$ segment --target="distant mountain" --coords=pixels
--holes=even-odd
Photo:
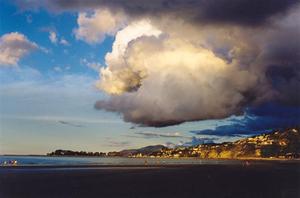
[[[135,149],[123,150],[119,152],[120,154],[120,156],[133,156],[138,154],[143,155],[149,155],[153,153],[161,151],[162,149],[166,149],[168,148],[162,145],[151,145],[153,146],[148,146],[137,149]]]
[[[271,133],[259,135],[239,140],[235,142],[226,142],[218,144],[203,144],[195,146],[189,147],[183,147],[171,149],[169,148],[163,148],[159,151],[153,152],[149,154],[144,155],[141,151],[131,156],[133,157],[147,156],[160,157],[189,157],[212,158],[228,159],[249,158],[300,158],[300,137],[299,128],[293,128],[280,131],[275,131]]]

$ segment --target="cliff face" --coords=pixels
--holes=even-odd
[[[268,158],[272,157],[277,158],[296,158],[300,157],[300,135],[299,128],[294,128],[281,131],[276,131],[268,134],[264,134],[251,137],[239,140],[235,142],[224,143],[218,144],[204,144],[192,147],[184,148],[169,149],[165,148],[151,154],[152,156],[169,157],[189,157],[212,158],[225,158],[229,159],[236,158],[247,158],[251,157],[258,158]]]

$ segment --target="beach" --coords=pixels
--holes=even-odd
[[[109,198],[114,197],[127,198],[191,198],[195,197],[208,198],[222,197],[223,198],[300,198],[300,165],[299,161],[284,162],[276,161],[271,162],[242,164],[185,165],[143,166],[48,166],[0,167],[0,198],[53,198],[60,197],[64,198],[85,197],[98,197]]]

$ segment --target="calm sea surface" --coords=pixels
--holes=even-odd
[[[190,159],[176,159],[154,158],[134,158],[112,157],[57,157],[35,156],[0,156],[0,165],[4,167],[4,163],[9,161],[16,160],[18,165],[25,166],[45,166],[51,165],[55,166],[60,165],[75,165],[73,166],[80,165],[145,165],[146,162],[149,165],[158,165],[187,164],[237,164],[242,162],[234,160],[212,160]]]

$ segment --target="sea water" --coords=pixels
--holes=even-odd
[[[200,164],[236,164],[241,162],[235,160],[205,160],[197,158],[182,158],[178,159],[164,158],[137,158],[115,157],[60,157],[38,156],[0,156],[0,166],[10,166],[8,165],[4,165],[15,160],[17,161],[16,167],[17,166],[74,166],[79,165],[77,166],[86,165],[109,165],[107,166],[114,165],[169,165]]]

